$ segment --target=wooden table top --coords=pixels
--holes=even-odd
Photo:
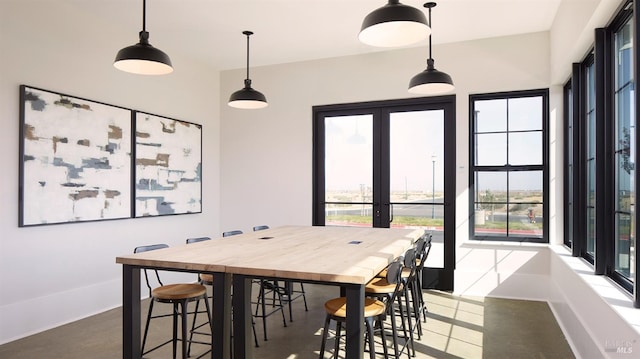
[[[302,226],[284,226],[270,229],[153,251],[117,257],[115,262],[122,264],[202,272],[222,272],[260,277],[270,277],[327,282],[365,284],[395,258],[402,254],[423,234],[423,230],[378,228]]]

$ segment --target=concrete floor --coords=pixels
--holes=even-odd
[[[421,339],[415,343],[416,359],[437,358],[575,358],[551,311],[545,302],[455,296],[449,293],[425,290],[424,294],[429,310],[427,324],[423,323],[424,333]],[[11,359],[63,358],[68,359],[109,359],[122,357],[121,343],[122,339],[121,309],[118,308],[50,330],[0,346],[0,358]],[[254,350],[254,357],[261,359],[302,359],[318,357],[325,314],[323,307],[324,302],[338,295],[337,287],[333,287],[307,284],[306,288],[309,311],[305,313],[302,301],[293,302],[293,321],[289,322],[287,313],[287,327],[283,326],[282,317],[274,315],[267,319],[268,341],[263,341],[261,321],[256,326],[260,346]],[[160,319],[152,324],[150,342],[158,342],[171,336],[171,320]],[[145,356],[145,358],[171,358],[171,349],[169,345]],[[195,357],[206,352],[206,346],[194,344],[191,357]],[[333,349],[333,340],[329,339],[326,348]],[[378,338],[377,349],[381,351],[381,344]],[[146,300],[142,309],[146,315]],[[164,307],[168,305],[157,304],[157,308]],[[330,357],[330,353],[325,353],[325,357]],[[342,350],[340,357],[345,356]]]

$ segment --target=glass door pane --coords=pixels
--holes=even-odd
[[[325,225],[358,226],[372,226],[373,152],[373,115],[367,114],[363,115],[325,117]]]
[[[455,259],[455,128],[455,98],[451,96],[431,100],[422,98],[370,103],[314,106],[313,225],[328,226],[361,226],[381,228],[406,228],[424,230],[433,234],[431,250],[422,274],[424,287],[442,290],[453,290]]]
[[[390,168],[389,172],[390,180],[391,227],[402,228],[421,228],[433,234],[432,248],[426,263],[427,268],[444,268],[444,121],[444,110],[419,111],[395,112],[390,113]]]

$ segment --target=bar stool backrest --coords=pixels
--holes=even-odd
[[[421,237],[422,242],[421,243],[421,248],[417,248],[417,256],[418,260],[417,271],[421,272],[424,267],[427,258],[430,252],[432,245],[432,234],[426,234]]]
[[[392,284],[396,284],[401,281],[401,277],[403,266],[403,261],[401,257],[390,264],[387,268],[387,272],[386,279],[388,283]]]
[[[152,245],[148,245],[136,247],[134,250],[134,253],[140,253],[155,250],[166,248],[170,247],[166,244],[156,244]],[[147,269],[143,269],[145,277],[145,283],[148,288],[149,292],[149,297],[151,297],[152,290],[149,279]],[[153,270],[155,274],[157,280],[160,286],[164,285],[163,284],[160,278],[159,274],[157,270]]]
[[[402,284],[402,273],[404,266],[404,258],[400,257],[390,264],[387,268],[387,272],[386,281],[391,284],[396,284],[395,288],[393,292],[389,298],[387,303],[394,303],[398,295],[400,295]]]

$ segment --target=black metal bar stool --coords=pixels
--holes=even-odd
[[[367,340],[369,344],[370,359],[375,359],[375,347],[374,334],[376,321],[379,327],[379,331],[382,339],[384,358],[388,358],[388,350],[386,344],[386,337],[385,333],[384,322],[388,308],[388,303],[384,300],[380,300],[369,297],[365,297],[364,310],[364,315],[367,332]],[[320,359],[324,358],[325,345],[327,340],[329,328],[331,320],[336,321],[336,329],[333,358],[338,358],[339,347],[341,328],[341,323],[345,322],[346,318],[346,297],[339,297],[327,301],[324,306],[327,314],[324,325],[322,341],[319,357]],[[401,286],[400,277],[403,265],[400,260],[396,260],[387,267],[387,276],[384,280],[392,285],[397,289]]]
[[[146,322],[141,351],[143,355],[153,351],[169,343],[173,343],[173,358],[175,359],[177,354],[177,341],[182,340],[182,358],[186,359],[188,356],[188,345],[192,342],[187,338],[188,328],[188,313],[187,306],[189,302],[196,301],[196,308],[192,315],[197,316],[200,299],[205,301],[209,327],[212,331],[212,320],[211,313],[207,297],[206,287],[200,284],[186,283],[164,285],[161,280],[157,270],[154,270],[159,286],[152,289],[149,280],[147,269],[144,269],[145,279],[151,299],[147,318]],[[173,318],[173,334],[172,339],[166,341],[145,352],[145,347],[147,339],[148,331],[151,319],[166,317],[170,316]],[[172,313],[153,316],[153,310],[155,302],[172,304]],[[169,246],[165,244],[157,244],[138,247],[134,249],[134,253],[138,253],[165,248]],[[177,331],[178,323],[178,316],[181,320],[181,339],[178,339]]]

